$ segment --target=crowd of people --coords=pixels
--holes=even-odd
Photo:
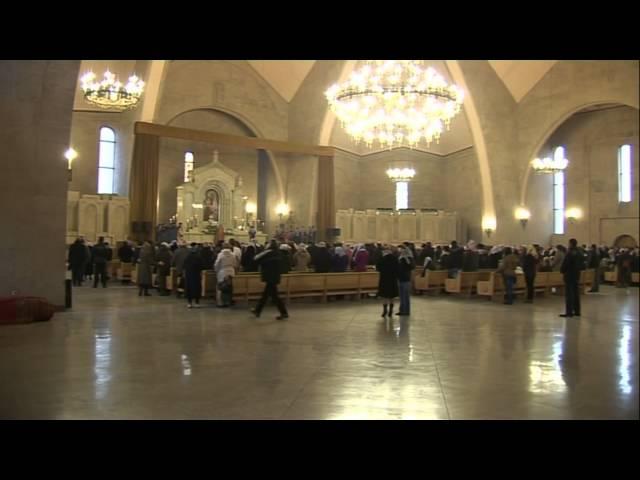
[[[289,317],[284,304],[278,299],[277,288],[281,274],[293,272],[313,272],[320,273],[376,270],[380,272],[378,297],[383,300],[383,316],[393,316],[394,298],[400,298],[398,315],[410,315],[411,270],[417,269],[416,275],[425,275],[430,270],[446,270],[451,279],[460,273],[492,268],[502,275],[505,283],[505,304],[512,304],[515,297],[513,291],[517,273],[524,274],[527,286],[527,302],[533,302],[535,276],[538,271],[560,271],[577,282],[576,272],[589,267],[596,270],[595,280],[591,291],[597,292],[605,271],[618,270],[617,287],[627,287],[631,282],[631,273],[639,271],[640,250],[592,245],[579,245],[572,239],[568,247],[561,245],[545,247],[538,245],[486,245],[470,241],[464,246],[454,241],[447,245],[433,245],[430,241],[418,246],[408,241],[396,246],[378,243],[307,243],[300,240],[309,237],[311,230],[287,233],[279,242],[276,238],[264,245],[252,241],[242,244],[233,239],[212,244],[161,243],[154,246],[150,240],[136,246],[131,242],[122,242],[117,249],[116,256],[123,263],[137,264],[138,296],[149,296],[154,272],[158,294],[164,296],[171,295],[166,284],[172,267],[176,269],[179,286],[183,288],[188,307],[197,308],[200,302],[202,270],[216,271],[218,308],[227,308],[233,305],[233,277],[240,272],[260,272],[266,285],[263,296],[253,311],[259,317],[268,297],[272,298],[280,311],[280,320]],[[107,265],[114,257],[114,250],[101,238],[94,246],[79,238],[69,247],[68,262],[74,286],[80,286],[87,277],[92,279],[94,288],[107,286]],[[567,304],[567,315],[580,314],[575,293],[569,285],[567,297],[571,296],[571,307]]]

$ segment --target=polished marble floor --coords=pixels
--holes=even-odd
[[[638,287],[626,290],[603,286],[600,293],[584,295],[582,318],[558,318],[563,309],[563,297],[540,298],[536,303],[507,306],[478,299],[425,296],[412,297],[412,317],[381,320],[381,307],[374,298],[361,302],[346,300],[323,304],[308,300],[291,304],[289,321],[275,321],[276,309],[268,305],[260,319],[254,319],[243,304],[231,309],[217,309],[207,302],[203,308],[188,310],[184,301],[171,297],[138,297],[135,288],[115,284],[106,289],[75,288],[73,310],[56,314],[49,323],[0,327],[0,419],[638,419]]]

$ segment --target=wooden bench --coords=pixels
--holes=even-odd
[[[477,294],[480,296],[488,296],[490,301],[494,299],[504,295],[505,291],[505,287],[502,274],[495,272],[490,272],[488,280],[481,280],[477,282]],[[523,274],[516,274],[516,283],[513,290],[515,296],[521,293],[526,292],[526,282]]]
[[[112,260],[108,262],[107,267],[107,276],[111,279],[116,279],[118,274],[118,269],[120,268],[121,264],[120,260]]]
[[[416,273],[413,278],[413,288],[414,292],[433,291],[438,293],[444,289],[448,274],[448,270],[427,270],[424,277],[420,273]]]
[[[486,271],[466,272],[458,272],[457,277],[452,279],[448,278],[445,281],[445,291],[449,293],[468,293],[469,296],[477,291],[477,285],[479,281],[487,281],[494,271]]]
[[[292,298],[317,297],[326,303],[328,295],[358,295],[361,299],[364,294],[377,293],[379,273],[375,271],[365,272],[325,273],[292,273],[282,275],[278,290],[288,304]],[[233,300],[254,300],[260,298],[264,289],[264,284],[261,280],[259,274],[253,273],[239,273],[233,278]],[[203,296],[215,296],[215,271],[202,271]]]
[[[132,277],[132,274],[134,267],[132,263],[128,263],[122,262],[117,270],[116,278],[121,281],[131,281]]]

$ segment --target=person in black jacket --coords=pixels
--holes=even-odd
[[[566,254],[561,266],[561,272],[564,276],[565,290],[565,313],[559,316],[563,317],[581,316],[580,303],[579,283],[580,273],[584,266],[584,259],[582,253],[577,246],[577,240],[573,238],[569,240],[569,249]]]
[[[81,286],[83,278],[86,263],[88,259],[87,249],[85,247],[83,238],[77,238],[75,242],[69,247],[69,253],[68,257],[69,267],[72,272],[72,284],[75,286]]]
[[[317,273],[326,273],[330,272],[332,263],[332,258],[326,246],[325,242],[320,242],[317,247],[313,250],[312,257],[312,262],[314,266],[314,271]]]
[[[128,241],[123,243],[121,247],[118,250],[118,257],[122,263],[132,263],[134,254],[134,250]]]
[[[378,297],[383,298],[383,310],[382,317],[393,315],[393,299],[399,296],[398,278],[399,262],[389,246],[384,246],[382,256],[378,261],[376,265],[376,269],[379,273]]]
[[[462,248],[458,246],[457,241],[451,241],[450,251],[450,255],[448,268],[449,274],[448,273],[449,278],[456,278],[458,274],[463,268],[463,258],[464,252]]]
[[[107,285],[107,265],[109,254],[107,247],[104,242],[104,237],[99,237],[98,243],[93,247],[92,254],[92,262],[94,266],[94,281],[93,288],[97,288],[99,278],[104,289]]]
[[[535,278],[538,268],[538,255],[536,247],[532,245],[528,247],[528,249],[522,261],[523,265],[522,266],[525,278],[527,289],[527,299],[524,303],[533,303]]]
[[[286,308],[284,304],[278,295],[278,286],[281,276],[281,257],[277,241],[272,239],[268,248],[254,257],[255,262],[259,265],[261,274],[261,279],[266,284],[262,295],[256,306],[252,311],[256,317],[260,317],[262,311],[269,297],[274,301],[281,315],[275,318],[279,320],[283,320],[289,317]]]
[[[415,262],[411,249],[404,245],[399,245],[398,272],[398,281],[399,285],[400,307],[397,315],[404,316],[410,315],[410,301],[411,279],[411,272],[415,267]]]
[[[204,268],[202,257],[200,253],[197,249],[195,243],[191,243],[191,248],[184,261],[183,267],[185,284],[185,295],[188,302],[187,308],[193,308],[193,300],[195,300],[195,308],[199,307],[199,301],[201,297],[202,284],[201,281],[201,273]]]

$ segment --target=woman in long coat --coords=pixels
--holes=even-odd
[[[389,246],[385,246],[381,257],[376,264],[376,268],[379,273],[378,297],[383,298],[383,312],[382,317],[393,315],[393,299],[399,296],[398,277],[398,269],[399,267],[398,260]]]
[[[150,296],[149,289],[152,285],[152,268],[155,262],[155,255],[153,247],[149,241],[145,241],[140,252],[138,268],[138,276],[137,280],[139,287],[139,296]]]
[[[198,307],[201,296],[202,285],[201,280],[201,273],[204,268],[203,262],[201,256],[196,248],[195,244],[192,244],[190,251],[184,262],[185,293],[188,303],[187,307],[192,309],[193,305],[193,299]]]

